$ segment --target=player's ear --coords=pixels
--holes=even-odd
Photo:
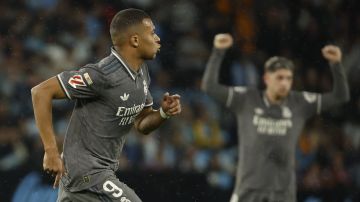
[[[130,39],[130,43],[132,47],[137,48],[139,45],[139,38],[137,34],[135,34],[131,36]]]
[[[267,86],[268,80],[269,75],[266,71],[263,76],[263,81]]]

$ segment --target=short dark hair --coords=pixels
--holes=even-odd
[[[130,9],[125,9],[118,12],[113,18],[110,25],[110,34],[112,38],[118,33],[120,32],[124,32],[126,30],[130,27],[138,24],[141,23],[144,18],[150,18],[150,17],[147,13],[142,10],[133,8],[128,8]]]
[[[285,58],[285,57],[274,56],[272,57],[271,57],[266,61],[264,66],[265,70],[265,72],[275,72],[276,70],[283,69],[287,69],[292,71],[293,72],[295,67],[293,63],[290,59]]]

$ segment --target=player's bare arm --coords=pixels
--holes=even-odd
[[[177,115],[181,113],[181,111],[180,96],[176,94],[174,95],[169,95],[169,93],[165,93],[161,102],[161,107],[159,110],[155,110],[150,107],[144,108],[142,112],[138,115],[135,121],[135,127],[139,132],[144,134],[148,134],[160,126],[166,119]]]
[[[45,152],[43,162],[43,170],[56,177],[54,183],[54,187],[57,187],[60,179],[64,172],[64,168],[62,160],[60,156],[58,148],[56,142],[55,133],[53,128],[52,119],[52,100],[66,98],[66,96],[59,83],[56,77],[52,77],[36,86],[31,89],[33,108],[37,127],[38,127],[40,134],[44,147]]]

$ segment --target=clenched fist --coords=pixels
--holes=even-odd
[[[181,106],[180,99],[180,95],[176,94],[174,95],[170,95],[168,92],[164,94],[161,104],[161,107],[166,115],[170,117],[170,116],[174,116],[177,115],[181,113]]]
[[[339,47],[334,45],[327,45],[322,48],[322,54],[325,59],[329,61],[328,62],[332,64],[341,62],[342,58],[342,53]]]
[[[58,149],[49,149],[45,151],[43,162],[43,167],[44,171],[53,176],[54,178],[55,176],[55,181],[53,185],[53,189],[54,188],[58,187],[61,177],[63,176],[65,171],[62,159],[59,154],[57,150]]]
[[[233,39],[231,35],[226,33],[222,33],[224,34],[219,34],[215,35],[214,40],[214,47],[218,49],[227,49],[233,45]]]

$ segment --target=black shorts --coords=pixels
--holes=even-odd
[[[135,192],[125,184],[121,182],[115,177],[110,177],[101,183],[90,188],[89,189],[77,192],[70,192],[60,183],[57,202],[114,202],[141,202],[141,199],[137,196]]]

